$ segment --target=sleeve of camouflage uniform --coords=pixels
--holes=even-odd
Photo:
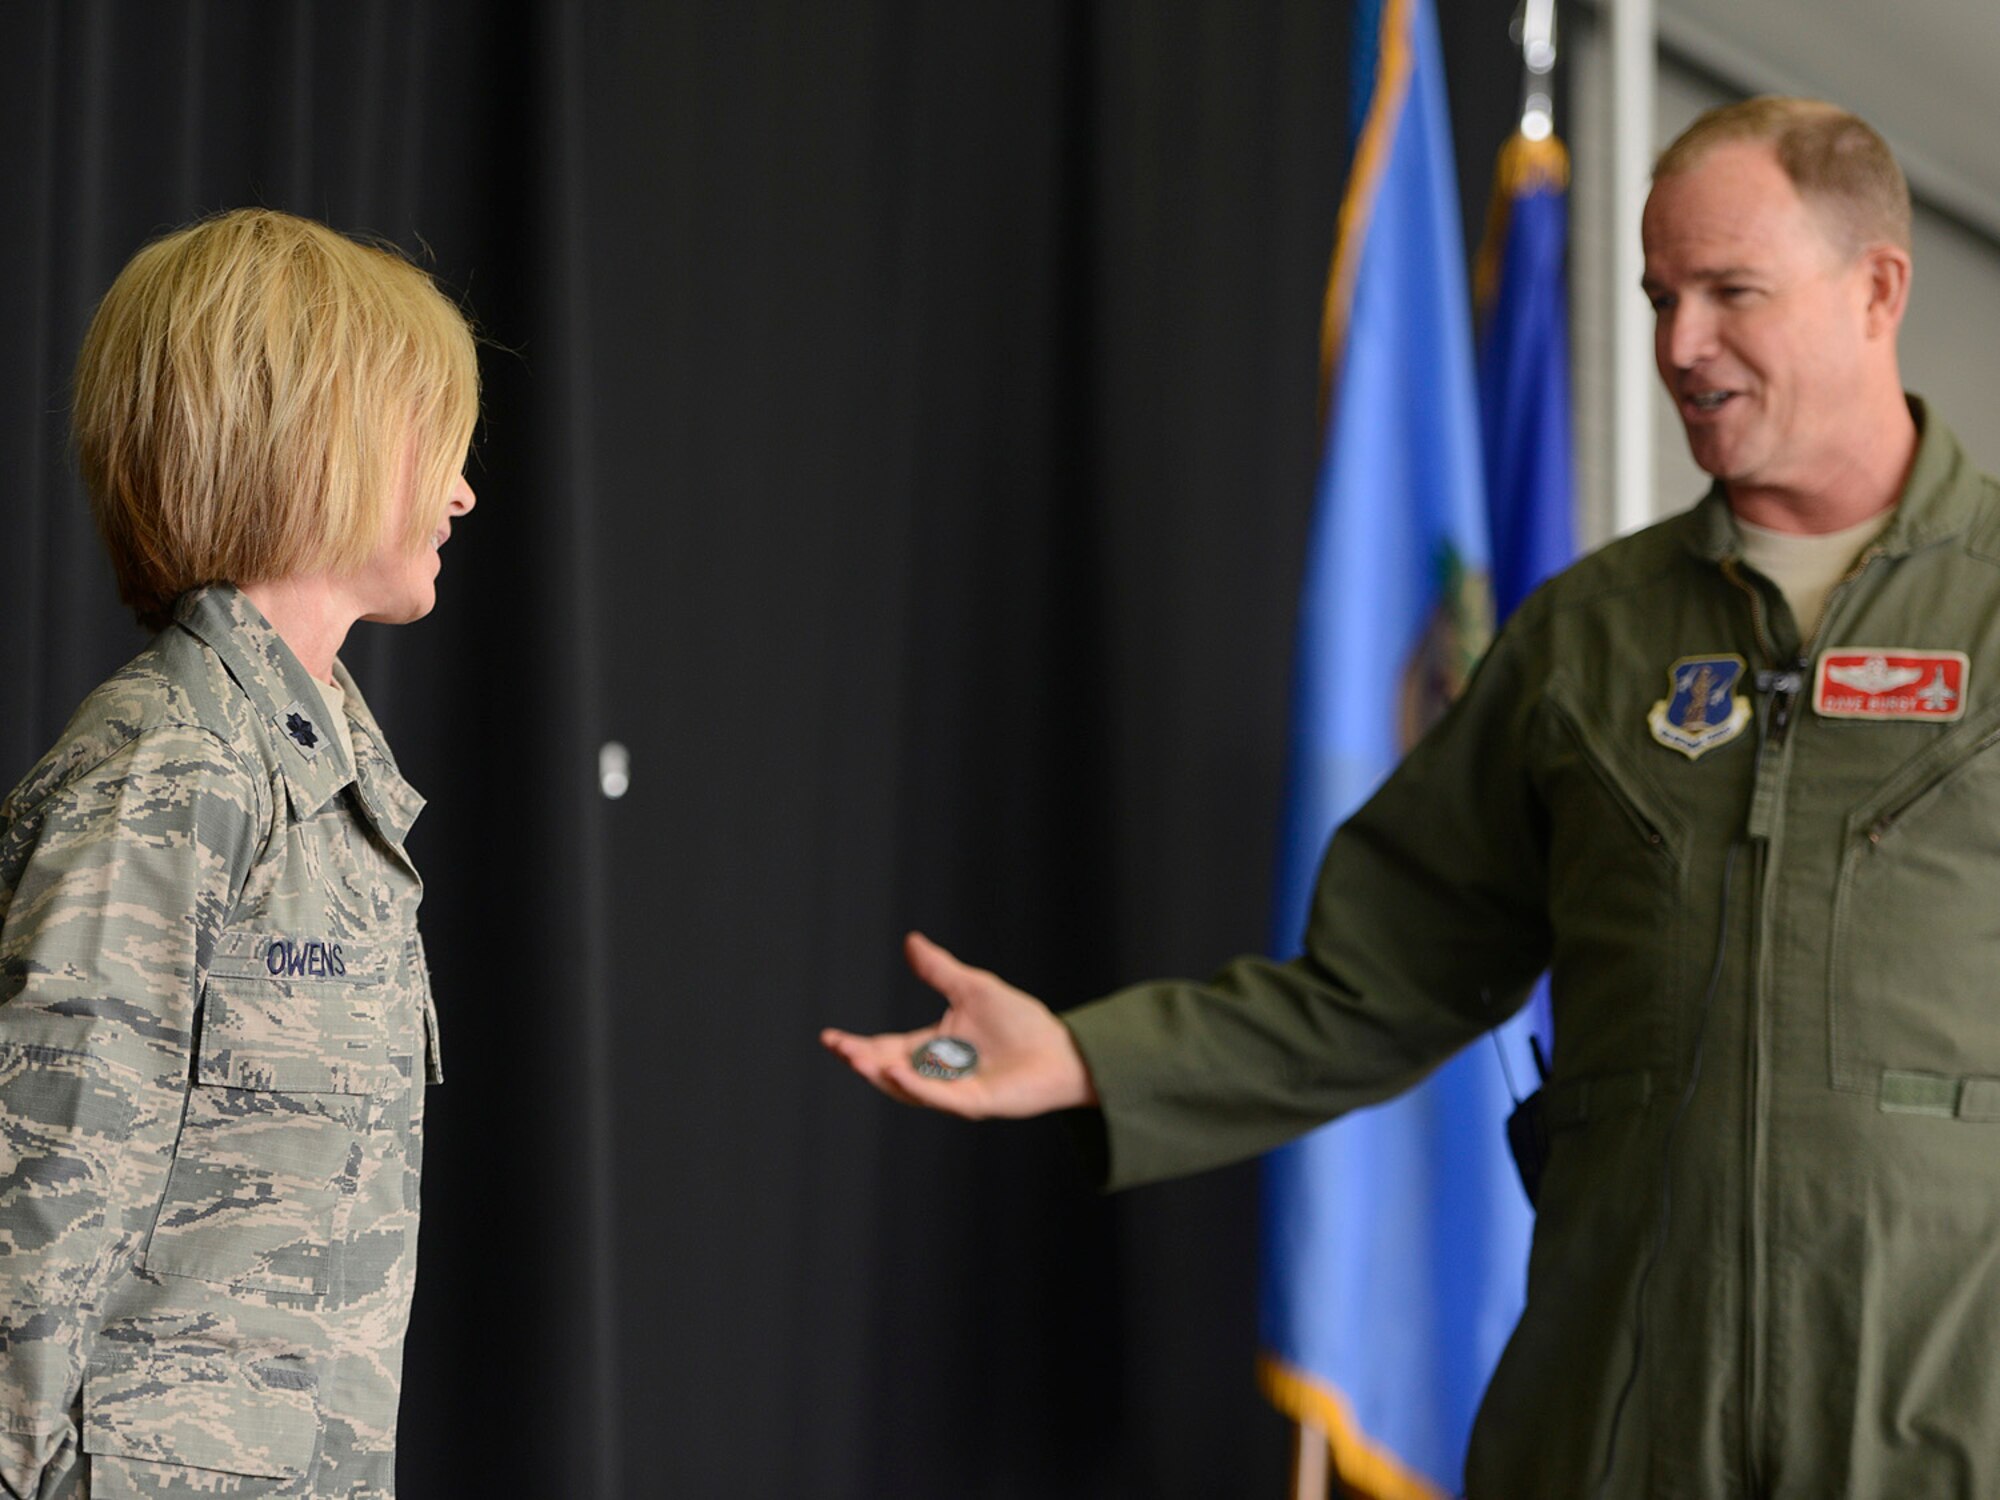
[[[1416,1083],[1448,1055],[1519,1008],[1549,955],[1546,824],[1527,764],[1536,724],[1520,632],[1509,630],[1493,648],[1458,703],[1330,843],[1318,880],[1301,958],[1289,963],[1241,958],[1205,982],[1142,984],[1064,1014],[1090,1067],[1102,1107],[1074,1118],[1083,1152],[1106,1187],[1121,1187],[1209,1168],[1268,1150],[1347,1110],[1379,1101]]]
[[[57,773],[52,786],[25,783],[0,837],[0,1327],[0,1490],[33,1497],[48,1466],[74,1461],[76,1403],[102,1288],[142,1241],[160,1200],[188,1083],[196,998],[215,941],[250,866],[267,795],[228,745],[207,730],[173,725],[146,730],[97,764]]]

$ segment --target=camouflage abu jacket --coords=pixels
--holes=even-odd
[[[20,1500],[219,1492],[244,1496],[389,1497],[402,1350],[414,1275],[424,1083],[439,1078],[434,1010],[415,919],[422,886],[402,847],[423,800],[406,784],[343,667],[355,765],[304,668],[239,591],[219,585],[182,598],[174,625],[84,702],[57,745],[0,806],[0,1493]]]
[[[1108,1181],[1122,1186],[1247,1156],[1410,1084],[1517,1004],[1542,966],[1551,968],[1557,1042],[1546,1100],[1553,1134],[1527,1275],[1527,1307],[1485,1394],[1466,1465],[1471,1500],[1598,1496],[1621,1500],[1953,1500],[2000,1494],[2000,886],[2000,489],[1919,406],[1922,440],[1895,517],[1831,595],[1816,639],[1804,641],[1779,590],[1744,564],[1724,496],[1606,547],[1547,584],[1513,615],[1457,705],[1329,844],[1300,961],[1240,960],[1209,982],[1147,985],[1066,1014],[1098,1083]]]

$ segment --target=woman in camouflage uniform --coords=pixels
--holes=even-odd
[[[395,1415],[415,1256],[424,1084],[440,1077],[435,1017],[415,919],[422,886],[403,845],[420,805],[336,653],[355,620],[413,621],[433,607],[439,548],[474,499],[461,474],[479,400],[474,341],[464,318],[422,272],[398,255],[275,211],[236,211],[176,232],[138,252],[97,309],[78,365],[75,429],[83,475],[125,599],[158,637],[84,702],[56,745],[0,807],[0,1493],[21,1499],[209,1494],[361,1497],[393,1495]]]

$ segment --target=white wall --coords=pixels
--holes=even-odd
[[[2000,473],[2000,244],[1930,208],[1919,198],[1914,231],[1915,276],[1901,347],[1906,387],[1925,396],[1984,468]],[[1571,276],[1575,367],[1580,528],[1583,540],[1593,545],[1611,535],[1612,500],[1609,491],[1609,298],[1641,295],[1637,288],[1610,288],[1604,266],[1607,225],[1602,205],[1608,178],[1609,100],[1605,96],[1606,63],[1602,23],[1594,13],[1573,7],[1564,59],[1572,71],[1572,119],[1563,125],[1575,161]],[[1663,393],[1655,393],[1655,486],[1650,508],[1656,517],[1683,508],[1706,491],[1708,480],[1689,460],[1677,417]],[[1661,148],[1703,109],[1754,89],[1754,79],[1732,94],[1669,59],[1659,69],[1655,148]],[[1637,235],[1637,224],[1616,231]]]
[[[1911,303],[1901,342],[1906,387],[1924,395],[1951,426],[1972,455],[1988,472],[2000,474],[2000,246],[1944,217],[1919,209],[1914,228],[1914,270]]]

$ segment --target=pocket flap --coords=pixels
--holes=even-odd
[[[85,1452],[258,1477],[298,1479],[311,1468],[317,1437],[314,1376],[297,1354],[275,1349],[241,1349],[220,1353],[159,1349],[138,1357],[123,1351],[103,1368],[94,1364],[85,1383],[81,1449]]]
[[[388,1096],[407,1084],[407,1058],[400,1065],[389,1050],[379,956],[371,945],[316,943],[310,959],[298,959],[298,946],[251,933],[232,932],[219,939],[203,994],[196,1079],[203,1084],[260,1091]]]
[[[389,1095],[405,1081],[403,1071],[389,1054],[376,992],[359,989],[333,997],[287,996],[256,982],[212,977],[203,995],[197,1079],[203,1084],[261,1091]]]

